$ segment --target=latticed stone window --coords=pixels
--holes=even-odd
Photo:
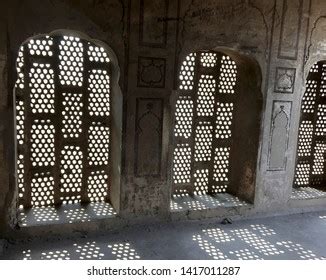
[[[326,190],[325,185],[325,170],[326,134],[326,62],[317,62],[310,70],[306,83],[306,89],[302,100],[301,109],[301,117],[299,129],[297,155],[297,159],[294,182],[294,187],[314,187],[320,189]]]
[[[80,37],[54,32],[47,36],[39,36],[29,40],[22,45],[19,51],[17,62],[17,72],[18,76],[15,87],[16,109],[17,155],[17,171],[19,194],[19,206],[27,208],[32,207],[41,207],[65,204],[73,204],[81,202],[96,202],[109,200],[109,192],[111,137],[111,61],[108,53],[103,46]]]
[[[221,53],[212,51],[200,51],[188,55],[181,65],[179,77],[179,93],[176,101],[174,134],[175,138],[173,160],[173,194],[183,194],[189,193],[200,194],[226,192],[230,181],[230,156],[232,152],[232,141],[233,119],[237,96],[237,65],[230,57]]]

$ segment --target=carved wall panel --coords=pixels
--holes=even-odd
[[[124,172],[128,179],[121,193],[122,200],[126,200],[125,210],[135,213],[141,213],[145,215],[157,213],[159,209],[163,211],[168,211],[168,198],[169,194],[166,187],[167,183],[167,168],[169,136],[167,127],[169,119],[168,107],[162,105],[167,103],[172,90],[175,56],[174,48],[176,43],[177,9],[179,0],[175,1],[163,0],[128,0],[129,21],[128,46],[128,68],[125,76],[127,80],[126,91],[124,98],[126,104],[125,111],[125,121]]]
[[[162,130],[163,108],[163,99],[143,98],[139,98],[137,101],[136,118],[135,151],[135,174],[140,177],[153,176],[160,176],[161,172],[161,163],[162,141]]]
[[[139,87],[165,88],[165,80],[166,60],[163,58],[141,57],[139,57],[138,64],[138,76],[137,83],[138,87]]]
[[[301,26],[302,17],[303,13],[303,0],[284,0],[283,3],[280,40],[278,52],[278,57],[283,59],[297,60],[298,50],[299,38]]]
[[[280,93],[293,93],[294,89],[295,82],[296,70],[295,68],[289,68],[279,67],[276,69],[275,88],[275,92]]]
[[[287,153],[289,133],[291,112],[292,102],[280,101],[274,101],[273,106],[272,124],[270,140],[269,157],[269,170],[286,170]]]
[[[180,44],[186,54],[196,49],[200,49],[203,45],[205,48],[214,47],[220,45],[241,48],[243,47],[246,51],[256,53],[266,53],[268,49],[268,42],[270,18],[273,13],[273,9],[274,1],[270,1],[263,3],[259,1],[233,0],[204,0],[194,0],[184,4],[180,5],[180,17],[179,24],[182,31],[182,36],[180,36]]]
[[[140,0],[140,28],[139,41],[141,45],[145,45],[155,47],[165,47],[167,38],[167,25],[166,20],[169,1],[167,0]]]

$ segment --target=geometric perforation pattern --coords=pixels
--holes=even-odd
[[[177,101],[176,106],[176,117],[175,115],[176,122],[174,132],[176,137],[180,137],[189,138],[191,135],[192,131],[193,109],[193,102],[190,96],[180,96]]]
[[[83,154],[79,146],[65,146],[61,152],[60,168],[61,174],[61,180],[60,178],[61,185],[60,192],[61,198],[64,203],[74,203],[76,199],[76,195],[79,197],[81,190],[82,185],[83,169],[82,163],[83,161]]]
[[[231,137],[231,128],[233,117],[233,103],[220,103],[218,102],[216,106],[217,106],[216,111],[216,138],[221,139],[227,139]]]
[[[301,125],[300,123],[299,134],[298,152],[298,156],[310,156],[311,154],[311,149],[313,133],[313,125],[311,121],[302,121]]]
[[[222,148],[217,148],[215,149],[214,166],[214,173],[213,177],[216,182],[226,182],[230,179],[228,178],[229,170],[229,164],[230,148],[228,147],[220,147]]]
[[[20,100],[16,100],[16,135],[18,144],[21,145],[24,143],[24,122],[25,118],[24,113],[25,113],[24,102]]]
[[[179,87],[180,90],[192,90],[194,85],[194,71],[195,63],[196,53],[190,53],[183,62],[181,66],[179,77],[180,84]]]
[[[324,104],[320,104],[318,105],[317,114],[316,132],[316,135],[321,136],[325,136],[326,132],[326,105]]]
[[[215,193],[226,192],[229,182],[230,158],[230,150],[232,138],[232,125],[235,107],[237,75],[237,66],[231,57],[214,51],[203,51],[189,54],[181,64],[179,76],[179,87],[180,93],[176,99],[175,110],[175,121],[174,128],[175,144],[173,158],[173,171],[174,195],[181,196],[190,193],[201,195],[208,193]]]
[[[301,117],[299,129],[297,155],[297,160],[294,179],[294,187],[317,187],[318,189],[325,188],[325,174],[326,128],[326,63],[321,61],[313,65],[309,72],[306,82],[306,89],[302,100],[301,109]]]
[[[69,204],[84,202],[101,202],[108,198],[109,190],[109,171],[111,91],[111,64],[109,52],[97,41],[90,42],[86,39],[73,35],[64,35],[57,32],[49,35],[41,35],[27,41],[19,48],[16,62],[17,78],[15,85],[16,101],[15,101],[17,148],[16,168],[17,172],[18,202],[20,208],[31,206],[35,208],[56,205],[60,203]]]
[[[314,113],[316,99],[317,89],[317,82],[313,80],[307,80],[306,85],[306,90],[303,99],[302,103],[302,107],[303,113]]]
[[[83,45],[79,38],[71,36],[63,36],[63,38],[60,42],[59,46],[60,52],[59,56],[60,62],[59,66],[60,72],[60,81],[62,85],[82,86],[83,82],[83,59],[84,61],[83,52]]]
[[[194,175],[195,181],[195,194],[206,194],[208,191],[208,184],[209,176],[208,178],[209,172],[209,170],[207,169],[201,169],[196,171]]]
[[[55,148],[54,141],[55,129],[53,124],[51,124],[50,120],[35,120],[32,125],[31,138],[31,145],[32,143],[31,150],[32,154],[31,159],[33,166],[54,166],[55,162]]]
[[[196,129],[195,146],[195,161],[206,162],[211,160],[212,141],[213,137],[213,125],[212,125],[208,122],[200,122],[197,127]]]
[[[31,107],[33,113],[54,113],[54,72],[49,64],[42,64],[34,63],[31,69],[29,74],[30,78],[30,82],[29,86],[31,91]]]
[[[256,249],[262,254],[267,256],[270,255],[279,255],[284,253],[284,251],[278,250],[278,248],[268,241],[260,237],[256,234],[247,229],[237,229],[235,230],[231,230],[231,232],[250,246],[255,248]]]
[[[88,179],[88,196],[91,202],[97,202],[104,201],[108,193],[109,186],[108,183],[108,175],[104,172],[106,171],[94,171],[96,172],[91,172],[91,174]]]
[[[103,47],[100,47],[88,42],[88,48],[87,50],[89,61],[94,62],[109,63],[110,61],[110,60],[107,53]]]
[[[24,89],[24,81],[25,81],[23,69],[24,65],[24,46],[21,46],[19,50],[17,60],[16,62],[17,78],[15,86],[16,89]]]
[[[322,175],[324,172],[325,163],[325,159],[326,153],[325,155],[326,149],[326,144],[322,142],[317,142],[315,146],[314,151],[313,165],[312,174],[315,175]]]
[[[309,163],[307,163],[301,162],[303,163],[298,163],[296,168],[295,183],[298,186],[308,186],[309,184],[310,169],[311,167]]]
[[[46,36],[45,38],[39,39],[33,39],[28,42],[28,46],[30,55],[47,56],[53,56],[52,45],[53,47],[53,38]]]
[[[72,93],[62,93],[63,97],[63,107],[62,116],[63,126],[62,131],[64,139],[65,138],[78,138],[80,135],[82,131],[82,109],[83,105],[82,100],[82,94]]]
[[[207,75],[202,75],[199,81],[198,90],[198,103],[197,108],[198,116],[213,116],[214,112],[214,106],[216,87],[216,81],[213,76]]]
[[[316,63],[311,67],[310,72],[311,73],[318,73],[319,69],[319,67],[318,63]]]
[[[183,184],[190,183],[191,179],[191,149],[189,145],[190,144],[181,144],[176,147],[174,152],[173,169],[173,179],[175,184]]]
[[[23,154],[19,154],[17,158],[17,174],[18,180],[17,178],[18,190],[18,195],[20,200],[23,200],[25,196],[24,178],[24,156]],[[21,207],[24,205],[20,204],[19,207]]]
[[[110,112],[110,79],[107,70],[92,70],[89,75],[89,103],[88,110],[91,116],[95,115],[96,116],[109,116]]]
[[[54,178],[48,173],[46,174],[43,173],[39,174],[34,174],[36,175],[32,178],[31,195],[32,201],[32,205],[38,207],[44,207],[52,205],[54,202]]]
[[[109,159],[109,146],[110,132],[109,127],[104,126],[100,123],[91,123],[93,124],[89,127],[88,136],[88,160],[90,165],[97,165],[95,166],[104,165],[108,165]]]
[[[234,94],[235,92],[234,88],[236,84],[237,78],[237,68],[235,62],[228,56],[223,56],[221,65],[219,83],[219,92],[221,93],[230,94]]]
[[[325,97],[326,95],[326,64],[324,63],[323,62],[322,69],[321,83],[320,88],[320,95],[321,97]]]
[[[205,67],[215,67],[217,64],[217,55],[216,53],[208,52],[205,52],[201,53],[200,61],[202,66]]]

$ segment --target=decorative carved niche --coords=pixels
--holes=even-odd
[[[161,174],[161,165],[162,143],[162,131],[163,109],[163,99],[153,98],[138,98],[137,102],[135,144],[135,174],[139,177],[159,177]]]
[[[166,59],[162,58],[143,57],[139,57],[138,64],[138,76],[137,83],[138,87],[164,88],[165,86]]]
[[[298,55],[298,48],[299,40],[301,25],[303,14],[303,0],[283,0],[283,9],[282,14],[281,29],[279,46],[278,53],[278,57],[282,59],[296,60]]]
[[[163,19],[167,18],[169,0],[140,0],[140,24],[139,43],[144,46],[159,47],[163,48],[166,46],[167,38],[167,22]]]
[[[276,69],[275,86],[275,92],[279,93],[283,93],[292,94],[294,91],[296,73],[296,69],[294,68],[287,68],[279,67]]]
[[[271,132],[270,140],[269,157],[269,170],[277,171],[286,170],[287,157],[288,141],[289,135],[290,119],[292,103],[291,102],[275,101],[273,105],[272,125]]]

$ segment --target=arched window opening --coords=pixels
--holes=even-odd
[[[26,41],[20,48],[17,60],[17,72],[18,76],[15,87],[17,152],[18,204],[20,209],[52,207],[67,204],[71,205],[83,203],[111,201],[112,186],[112,171],[115,167],[111,157],[112,143],[112,96],[116,81],[112,79],[112,71],[117,71],[111,57],[111,53],[104,44],[83,37],[69,32],[54,32],[45,36],[41,35]]]
[[[301,116],[299,128],[297,154],[294,182],[294,191],[291,198],[311,198],[325,196],[326,186],[325,167],[326,137],[326,61],[321,61],[313,65],[309,72],[306,82],[306,89],[302,100],[301,109]]]
[[[246,59],[239,60],[239,67],[231,55],[215,51],[198,51],[188,55],[181,65],[179,77],[179,88],[175,102],[174,140],[172,178],[172,210],[182,209],[178,203],[185,197],[198,197],[198,201],[186,202],[187,205],[196,205],[195,210],[213,206],[240,206],[246,204],[243,200],[253,203],[255,174],[258,146],[261,101],[254,71],[252,65],[246,65]],[[219,198],[218,203],[210,198]]]

